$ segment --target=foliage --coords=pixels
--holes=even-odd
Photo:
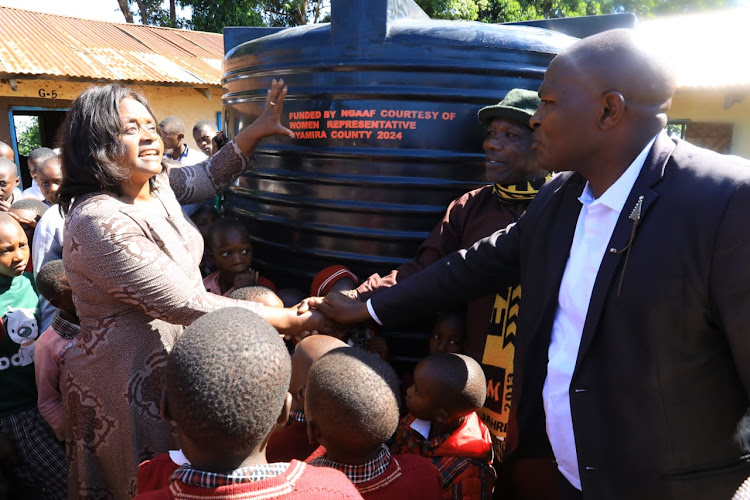
[[[643,19],[658,14],[705,10],[705,9],[725,7],[731,4],[733,0],[415,0],[430,17],[446,19],[465,19],[493,23],[510,22],[535,19],[567,17],[632,12]]]
[[[264,20],[268,26],[277,26],[281,27],[302,25],[310,23],[314,23],[322,21],[322,16],[326,9],[330,4],[330,0],[266,0],[257,2],[262,13]]]
[[[25,128],[21,126],[18,127],[17,142],[19,155],[28,156],[32,150],[41,147],[41,137],[38,117],[34,117],[37,119],[30,120]]]
[[[192,9],[192,19],[189,20],[172,15],[170,10],[163,8],[164,0],[117,0],[126,21],[159,26],[183,27],[203,31],[216,32],[220,33],[225,26],[272,26],[284,27],[326,21],[331,0],[169,0],[173,9],[175,4]]]
[[[188,6],[192,8],[192,20],[189,27],[195,30],[221,33],[225,26],[266,26],[258,8],[259,1],[255,0],[180,0],[181,6]]]
[[[174,10],[176,5],[176,0],[169,0],[170,9],[163,8],[164,0],[118,0],[119,7],[125,18],[126,22],[134,22],[136,18],[139,19],[140,24],[177,28],[188,27],[189,23],[185,19],[177,17]]]
[[[117,0],[127,22],[134,22],[137,18],[141,23],[161,26],[184,27],[204,31],[221,32],[224,26],[293,26],[327,21],[331,0],[168,0],[172,9],[163,8],[164,0]],[[734,0],[414,0],[430,17],[440,19],[462,19],[493,23],[511,22],[527,20],[631,12],[643,19],[661,14],[692,12],[731,5]],[[187,20],[173,15],[175,3],[192,9],[192,20]]]

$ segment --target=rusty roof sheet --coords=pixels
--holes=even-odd
[[[198,32],[133,24],[107,22],[81,19],[4,7],[0,7],[0,24],[3,28],[3,35],[0,39],[0,77],[25,75],[104,80],[118,80],[172,84],[220,85],[223,50],[223,38],[221,34]]]

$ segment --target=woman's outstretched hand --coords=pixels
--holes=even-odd
[[[295,136],[294,132],[281,124],[280,120],[284,101],[287,94],[288,89],[284,84],[283,78],[278,81],[274,79],[271,86],[267,92],[264,111],[256,120],[253,124],[262,133],[264,137],[274,135],[285,135],[294,138]]]
[[[281,124],[281,117],[283,108],[283,104],[287,94],[288,89],[284,84],[283,78],[278,81],[274,79],[267,93],[265,100],[265,108],[259,117],[252,123],[239,132],[235,138],[238,146],[245,154],[250,155],[253,153],[258,142],[263,138],[275,135],[284,135],[294,139],[295,135],[294,132]]]

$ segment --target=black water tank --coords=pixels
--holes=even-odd
[[[248,224],[254,242],[256,266],[279,285],[307,287],[314,273],[335,262],[347,265],[364,279],[374,272],[386,272],[414,256],[417,247],[439,220],[449,201],[484,182],[481,144],[484,132],[475,115],[480,107],[500,101],[512,87],[537,89],[552,57],[575,39],[542,29],[429,19],[411,0],[333,0],[331,23],[291,28],[241,44],[226,54],[223,76],[225,124],[231,136],[261,113],[266,90],[272,78],[283,78],[289,87],[282,122],[299,133],[297,139],[267,139],[257,148],[257,168],[239,179],[227,192],[225,206]]]

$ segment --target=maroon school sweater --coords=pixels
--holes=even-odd
[[[361,495],[344,474],[333,469],[313,467],[301,462],[293,460],[286,471],[276,476],[258,481],[211,488],[188,485],[176,480],[172,481],[169,488],[149,492],[136,496],[134,500],[191,500],[200,499],[245,500],[278,498],[298,500],[335,499],[362,499]]]

